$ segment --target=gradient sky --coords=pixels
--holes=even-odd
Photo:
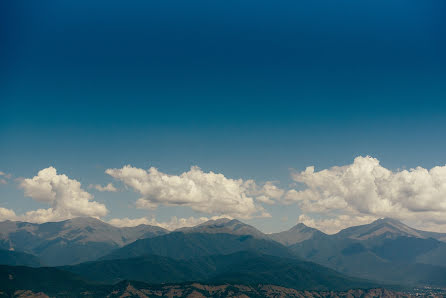
[[[153,217],[162,222],[172,217],[213,216],[183,207],[160,207],[155,210],[136,209],[134,205],[139,195],[103,172],[109,168],[120,168],[128,164],[145,170],[152,166],[167,174],[178,175],[196,164],[205,172],[213,171],[234,179],[253,179],[260,184],[274,180],[282,189],[289,189],[293,181],[290,173],[315,165],[316,171],[336,166],[352,164],[355,157],[369,155],[379,160],[382,166],[395,172],[420,166],[427,169],[446,165],[446,3],[440,0],[308,1],[184,1],[174,0],[152,1],[46,1],[32,2],[19,0],[0,3],[0,171],[12,175],[0,187],[0,207],[12,209],[18,214],[49,205],[25,197],[16,178],[32,178],[42,169],[52,166],[59,172],[82,183],[82,188],[94,195],[95,200],[106,205],[110,212],[103,219]],[[245,219],[266,232],[282,230],[295,224],[302,211],[298,204],[264,205],[273,217]],[[91,184],[105,185],[110,182],[119,187],[119,192],[99,192],[87,186]]]

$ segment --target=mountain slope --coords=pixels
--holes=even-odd
[[[299,289],[330,290],[339,289],[346,289],[358,287],[372,287],[371,283],[347,277],[337,272],[313,263],[292,259],[265,255],[250,251],[244,251],[226,255],[214,255],[182,260],[150,255],[136,258],[98,261],[75,265],[62,268],[83,276],[88,279],[111,283],[122,280],[129,279],[153,283],[171,283],[191,281],[201,281],[217,283],[272,284]]]
[[[17,290],[29,290],[35,292],[44,292],[49,295],[58,297],[62,297],[66,296],[70,297],[74,297],[73,293],[79,294],[82,292],[94,289],[100,293],[100,286],[95,286],[73,273],[54,268],[43,267],[39,268],[34,268],[19,266],[12,266],[0,265],[0,290],[9,294],[8,297],[16,297],[12,294]]]
[[[314,237],[321,237],[325,234],[318,230],[307,226],[302,223],[297,224],[297,225],[286,231],[270,234],[269,237],[274,240],[282,244],[287,246],[307,240]]]
[[[241,236],[228,234],[185,233],[179,232],[173,232],[166,235],[150,238],[138,240],[130,244],[116,250],[101,259],[119,259],[136,257],[150,254],[169,257],[176,259],[186,259],[195,257],[219,254],[230,254],[238,251],[249,250],[255,251],[266,254],[294,258],[296,257],[289,249],[277,242],[267,239],[257,239],[250,235],[245,235]]]
[[[57,265],[72,264],[95,259],[106,254],[112,250],[134,241],[142,237],[151,237],[167,233],[167,231],[159,227],[145,226],[140,226],[133,228],[127,228],[121,229],[96,219],[83,217],[59,222],[51,222],[40,224],[6,221],[0,223],[0,248],[8,250],[12,249],[35,255],[39,257],[42,263],[53,266]]]
[[[5,250],[0,249],[0,263],[1,265],[22,266],[37,267],[41,265],[40,260],[36,257],[32,255],[21,252],[17,252],[13,251]]]

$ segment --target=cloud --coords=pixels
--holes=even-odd
[[[136,204],[137,207],[142,208],[155,209],[158,205],[177,206],[186,206],[196,211],[209,214],[226,215],[237,218],[267,217],[270,216],[261,205],[257,204],[255,200],[257,197],[260,201],[273,200],[277,194],[277,190],[271,184],[266,184],[262,187],[257,186],[253,180],[232,179],[227,178],[223,175],[212,172],[205,173],[198,167],[191,167],[190,170],[179,175],[171,175],[163,173],[153,167],[148,170],[132,167],[128,165],[120,169],[107,169],[106,173],[130,187],[141,195]]]
[[[10,174],[5,173],[5,172],[0,171],[0,184],[4,184],[4,185],[8,183],[8,181],[6,180],[10,179],[12,175]]]
[[[11,220],[17,220],[17,217],[14,211],[12,210],[0,207],[0,221]]]
[[[93,188],[101,192],[117,192],[117,188],[111,183],[109,183],[105,186],[102,186],[97,184],[95,185],[90,184],[89,187],[89,188]]]
[[[62,220],[82,216],[89,216],[98,218],[107,215],[107,209],[104,204],[92,201],[93,196],[81,188],[80,182],[69,178],[65,175],[57,173],[56,169],[51,166],[38,172],[38,174],[32,178],[21,180],[20,186],[24,191],[25,195],[32,198],[37,201],[49,204],[51,207],[47,209],[40,209],[28,212],[19,217],[23,220],[34,222],[41,222]]]
[[[9,179],[13,176],[10,174],[8,174],[4,172],[0,171],[0,176],[2,176],[7,179]]]
[[[368,156],[366,157],[357,157],[352,164],[339,167],[334,167],[316,172],[313,167],[307,167],[305,171],[292,174],[294,180],[307,186],[302,190],[291,190],[286,193],[283,200],[289,203],[296,202],[305,215],[305,221],[310,222],[309,214],[313,214],[315,218],[323,218],[312,223],[315,225],[325,226],[327,231],[349,226],[355,223],[362,223],[380,217],[390,217],[413,223],[420,228],[427,225],[431,228],[436,225],[439,231],[446,223],[446,166],[438,166],[429,170],[419,167],[410,170],[394,171],[382,167],[377,159]]]
[[[145,217],[133,219],[125,218],[120,219],[116,218],[109,221],[109,223],[115,226],[120,227],[132,227],[137,226],[142,224],[162,227],[168,230],[173,230],[184,227],[192,227],[212,219],[212,221],[223,217],[221,216],[214,216],[209,218],[207,217],[196,217],[182,218],[178,218],[174,216],[169,221],[165,222],[159,222],[155,219],[149,219]]]

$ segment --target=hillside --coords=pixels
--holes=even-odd
[[[266,255],[250,251],[244,251],[228,255],[217,255],[194,258],[187,260],[176,260],[169,258],[151,255],[136,258],[113,260],[107,260],[85,263],[74,266],[63,267],[63,269],[80,275],[87,279],[101,282],[112,283],[128,279],[152,283],[172,283],[192,281],[197,281],[219,283],[264,284],[268,283],[298,289],[327,290],[341,290],[355,288],[373,287],[377,284],[351,278],[319,265],[294,259],[283,258]]]
[[[41,266],[41,264],[40,260],[36,257],[32,255],[21,252],[12,251],[8,250],[4,250],[0,249],[0,263],[1,265],[22,266],[37,267]]]
[[[185,259],[202,256],[221,254],[230,254],[238,251],[251,250],[270,255],[293,258],[297,257],[289,249],[277,242],[267,239],[257,239],[250,235],[215,234],[173,232],[166,235],[150,238],[138,240],[130,244],[116,250],[101,259],[118,259],[136,257],[150,254],[155,255],[164,256],[176,259]]]

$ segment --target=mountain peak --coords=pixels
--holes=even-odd
[[[177,229],[176,231],[186,233],[206,233],[215,234],[220,233],[238,235],[250,235],[256,238],[261,238],[263,239],[268,237],[260,231],[254,227],[244,223],[236,219],[220,218],[221,219],[210,220],[196,226],[192,227],[186,227]]]
[[[315,230],[315,229],[308,226],[303,223],[299,223],[289,229],[288,231],[296,231],[311,230]]]
[[[84,226],[85,225],[106,225],[108,226],[109,224],[100,220],[96,218],[90,217],[77,217],[63,221],[63,223],[68,224],[76,225],[76,226],[80,225]]]
[[[402,236],[407,237],[425,238],[420,232],[414,229],[395,219],[389,218],[381,218],[376,220],[369,224],[351,227],[340,231],[337,235],[354,239],[363,240],[380,237],[389,238],[394,238]]]
[[[196,227],[205,226],[219,225],[222,226],[227,224],[231,222],[232,221],[236,221],[240,223],[242,223],[239,221],[234,219],[224,218],[219,218],[214,220],[212,219],[207,221],[196,226]]]
[[[314,228],[306,226],[304,223],[299,223],[294,226],[289,229],[289,230],[277,233],[269,234],[270,238],[287,246],[302,242],[311,238],[318,235],[326,235],[318,230]]]
[[[372,222],[372,224],[380,224],[384,223],[385,225],[385,223],[394,224],[400,224],[404,225],[403,223],[398,220],[391,218],[386,217],[384,218],[380,218]]]

